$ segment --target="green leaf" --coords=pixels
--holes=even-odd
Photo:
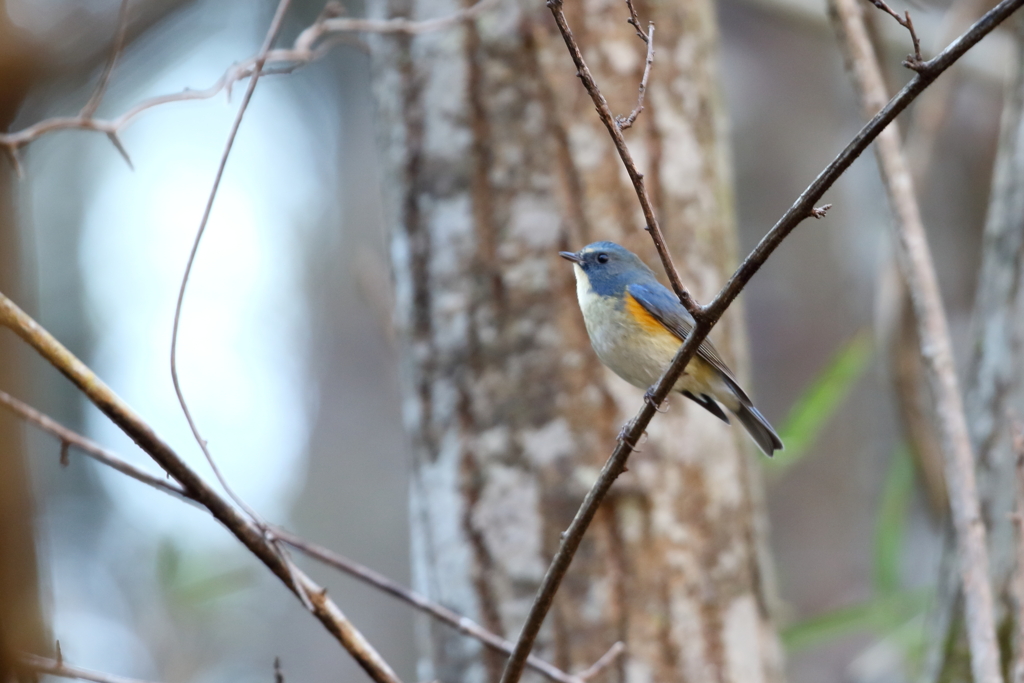
[[[885,479],[878,517],[876,522],[875,545],[874,580],[876,592],[882,595],[896,592],[899,587],[899,568],[901,552],[903,545],[907,511],[913,491],[914,477],[914,469],[910,453],[905,443],[901,443],[893,453]]]
[[[819,434],[840,407],[843,401],[868,367],[872,349],[870,331],[865,329],[854,336],[832,359],[797,400],[779,431],[786,448],[766,465],[769,470],[781,472],[799,461],[813,444]]]
[[[901,591],[842,608],[801,621],[783,630],[782,641],[790,653],[850,634],[867,632],[882,635],[888,634],[925,610],[931,590],[924,589],[912,591]]]
[[[182,603],[196,605],[211,602],[255,585],[256,577],[251,566],[228,569],[227,570],[202,577],[178,588],[177,597]]]

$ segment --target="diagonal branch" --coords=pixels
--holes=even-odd
[[[945,463],[945,478],[949,488],[949,499],[957,541],[973,677],[977,683],[1002,683],[999,648],[997,641],[985,526],[982,522],[974,468],[974,457],[957,378],[950,337],[936,272],[897,126],[893,125],[880,134],[875,149],[877,160],[892,212],[898,262],[909,291],[917,323],[921,354],[932,393]],[[830,0],[853,79],[866,117],[887,99],[885,80],[865,25],[861,6],[854,0]]]
[[[184,499],[192,500],[188,492],[175,482],[158,477],[132,465],[89,439],[61,425],[49,417],[0,389],[0,403],[14,414],[57,437],[61,441],[62,460],[68,446],[74,446],[89,457],[143,483]]]
[[[298,597],[307,596],[311,611],[372,678],[379,683],[400,683],[399,679],[387,663],[327,595],[325,590],[296,568],[274,545],[259,528],[217,493],[127,404],[83,363],[50,334],[8,298],[0,292],[0,326],[9,328],[70,380],[79,390],[179,483],[188,496],[203,506],[258,558]]]
[[[150,683],[143,680],[119,676],[68,665],[61,658],[56,660],[28,653],[15,656],[15,664],[19,669],[36,674],[44,674],[64,678],[91,681],[95,683]]]
[[[890,123],[940,75],[1023,4],[1024,0],[1002,0],[938,55],[927,62],[911,81],[874,116],[798,198],[741,264],[715,298],[707,306],[697,308],[694,328],[660,379],[648,392],[653,400],[645,401],[639,412],[623,427],[615,448],[562,538],[560,545],[544,577],[511,657],[502,676],[501,683],[517,683],[521,676],[524,664],[561,582],[598,507],[614,481],[623,472],[628,457],[656,412],[655,406],[664,401],[698,347],[727,308],[783,240],[805,219],[812,216],[816,204],[824,194]],[[582,59],[579,48],[566,22],[560,0],[549,0],[548,7],[552,12],[583,82],[594,100],[603,121],[606,117],[607,107]],[[619,131],[606,123],[624,162],[629,158]],[[634,181],[639,196],[643,186]]]
[[[324,547],[311,542],[280,527],[274,526],[269,529],[275,538],[308,556],[335,568],[396,598],[440,621],[448,624],[463,634],[476,639],[496,651],[507,655],[512,652],[513,644],[481,626],[472,620],[430,600],[373,570]],[[147,473],[28,405],[0,390],[0,403],[25,420],[58,437],[65,444],[73,445],[100,462],[132,478],[165,492],[192,501],[187,493],[175,482],[167,482]],[[594,665],[577,675],[570,674],[532,655],[527,659],[527,666],[558,683],[584,683],[615,661],[625,650],[624,644],[618,641]]]
[[[373,570],[276,526],[272,533],[284,542],[305,554],[361,580],[449,625],[461,633],[476,639],[495,651],[510,656],[514,644],[485,629],[475,622],[410,590]],[[624,643],[617,642],[592,666],[578,675],[569,674],[533,655],[528,656],[526,666],[559,683],[583,683],[598,674],[625,651]]]

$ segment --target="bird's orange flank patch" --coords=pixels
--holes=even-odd
[[[656,318],[631,294],[627,292],[625,296],[625,307],[626,311],[642,328],[646,332],[651,335],[663,335],[667,334],[676,337]]]

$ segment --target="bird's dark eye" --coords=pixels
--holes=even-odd
[[[608,254],[604,253],[600,253],[597,255],[597,259],[599,263],[604,264],[608,262],[609,258]]]

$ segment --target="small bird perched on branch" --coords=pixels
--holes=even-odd
[[[623,379],[639,388],[650,388],[663,373],[694,326],[694,319],[671,291],[658,282],[654,273],[640,258],[620,245],[610,242],[595,242],[576,252],[559,252],[562,257],[573,263],[579,303],[593,348],[601,361]],[[735,415],[764,453],[770,457],[784,447],[779,436],[739,385],[711,342],[705,338],[674,388],[728,424],[729,420],[719,402]]]

